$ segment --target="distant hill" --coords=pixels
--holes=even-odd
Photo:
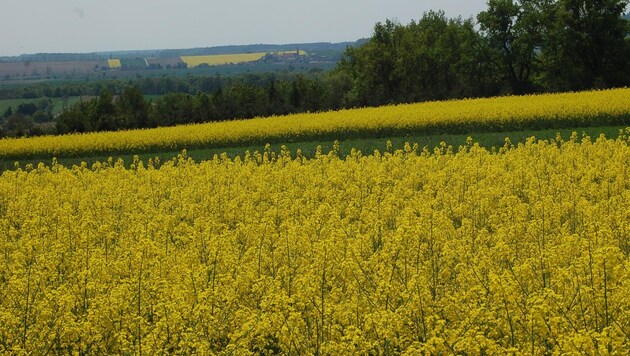
[[[629,20],[630,20],[630,13],[627,14],[622,17],[626,19]]]
[[[135,50],[123,51],[108,51],[88,53],[48,53],[26,54],[18,56],[0,57],[0,62],[53,62],[76,61],[102,61],[112,58],[125,59],[148,58],[168,58],[184,56],[210,55],[221,54],[233,54],[253,52],[274,52],[300,50],[304,50],[310,53],[315,53],[335,58],[340,56],[348,46],[356,46],[365,40],[360,40],[355,42],[330,43],[330,42],[284,44],[280,45],[268,44],[239,45],[184,49]]]
[[[37,80],[86,78],[90,76],[100,78],[133,76],[155,74],[159,70],[170,70],[210,68],[213,74],[220,72],[225,75],[246,71],[272,71],[282,69],[294,70],[297,64],[301,70],[326,70],[335,66],[342,56],[348,46],[358,46],[367,41],[363,39],[353,42],[329,43],[325,42],[313,43],[299,43],[278,45],[266,44],[224,46],[202,48],[146,50],[114,51],[87,53],[49,53],[27,54],[9,57],[0,57],[0,81],[19,80]],[[244,61],[231,60],[221,65],[210,65],[211,60],[205,57],[250,57],[255,54],[260,59]],[[200,58],[206,58],[202,62],[207,65],[202,68],[200,64],[190,65],[190,61],[195,62]],[[246,64],[247,68],[237,66],[233,64]],[[265,56],[271,52],[277,55]],[[297,57],[291,53],[300,53]],[[183,72],[177,71],[178,76]]]

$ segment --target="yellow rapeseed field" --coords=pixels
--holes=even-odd
[[[190,67],[196,67],[202,64],[206,64],[212,66],[216,65],[235,64],[257,61],[263,58],[269,52],[257,52],[253,53],[246,53],[234,54],[216,55],[194,56],[182,56],[181,60],[186,63]],[[286,54],[298,53],[295,51],[285,51],[281,52],[275,52],[279,55]],[[299,55],[305,55],[306,51],[299,51]]]
[[[108,59],[108,67],[111,69],[118,69],[122,67],[122,65],[120,59]]]
[[[346,110],[333,112],[297,114],[287,116],[139,130],[0,140],[0,159],[30,157],[51,158],[55,156],[78,156],[103,153],[178,150],[195,147],[223,147],[230,145],[258,143],[298,141],[305,139],[323,138],[332,140],[369,135],[404,135],[410,133],[459,133],[602,125],[630,125],[630,89],[615,89],[611,90],[573,93],[504,97],[485,99],[461,100]]]
[[[470,143],[456,152],[443,145],[430,152],[407,144],[404,150],[363,155],[355,151],[346,157],[338,157],[336,150],[307,160],[299,154],[259,152],[232,160],[224,156],[196,164],[184,154],[159,166],[135,161],[129,169],[120,162],[103,162],[90,167],[39,166],[2,172],[0,183],[0,354],[285,354],[289,355],[448,354],[630,354],[630,128],[616,139],[576,138],[526,143],[490,151]],[[592,102],[621,92],[595,92],[578,99],[569,95],[530,98],[550,105],[542,108],[517,98],[347,111],[342,127],[399,123],[413,127],[436,116],[443,120],[525,120],[563,108],[572,116],[576,111],[596,116]],[[318,130],[340,122],[338,113],[315,115],[316,120],[299,120],[302,116],[255,121],[258,130],[279,130],[283,122],[293,130]],[[260,134],[239,123],[230,123],[226,135]],[[139,132],[145,141],[152,131],[165,139],[182,128]],[[212,125],[183,128],[190,134],[214,132]],[[624,107],[611,100],[604,106],[609,114]],[[484,111],[488,103],[506,103],[502,110]],[[100,135],[72,136],[83,145]],[[130,139],[134,136],[125,132],[116,137]]]

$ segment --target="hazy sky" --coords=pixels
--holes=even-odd
[[[45,52],[85,52],[119,50],[206,47],[212,46],[236,44],[279,44],[305,42],[334,42],[351,41],[370,36],[375,23],[390,18],[404,23],[420,18],[424,11],[441,9],[450,17],[462,16],[466,18],[473,16],[485,8],[486,0],[427,0],[365,0],[361,1],[325,0],[314,1],[282,0],[251,1],[239,0],[212,1],[202,0],[1,0],[0,37],[0,56]]]

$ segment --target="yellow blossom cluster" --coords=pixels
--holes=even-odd
[[[157,151],[190,149],[196,147],[222,147],[245,144],[263,144],[271,142],[297,142],[309,139],[341,139],[357,137],[405,135],[412,132],[430,134],[513,130],[615,125],[624,126],[630,123],[630,89],[616,89],[603,91],[506,97],[438,102],[346,110],[332,112],[299,114],[286,116],[201,124],[152,129],[11,139],[0,139],[0,159],[17,159],[29,157],[45,158],[99,154],[131,153]]]
[[[136,160],[128,167],[112,160],[91,166],[29,166],[1,173],[0,183],[0,353],[15,354],[163,354],[383,354],[630,354],[630,129],[615,139],[528,140],[516,148],[509,143],[495,152],[470,143],[456,151],[444,144],[431,151],[408,145],[403,150],[365,155],[355,151],[343,158],[334,150],[307,160],[298,153],[263,151],[230,160],[225,154],[197,164],[183,153],[177,159],[158,165]]]

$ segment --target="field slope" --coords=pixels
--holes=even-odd
[[[324,354],[629,354],[630,348],[630,130],[618,139],[530,141],[517,147],[507,145],[496,153],[471,143],[456,153],[443,146],[431,152],[408,146],[403,150],[363,156],[357,151],[339,158],[337,150],[308,159],[285,152],[275,155],[264,152],[232,160],[221,156],[198,164],[184,155],[157,168],[148,162],[135,161],[129,169],[115,162],[69,168],[57,165],[5,171],[0,177],[0,326],[0,353],[7,354],[290,354],[301,355]]]
[[[230,157],[224,152],[197,163],[184,151],[170,161],[110,159],[64,167],[56,162],[19,165],[0,175],[0,354],[205,354],[238,355],[277,354],[297,355],[542,354],[630,354],[630,130],[628,126],[614,137],[573,135],[545,140],[528,139],[515,145],[507,139],[501,147],[488,149],[469,139],[456,150],[442,142],[432,149],[408,143],[396,150],[390,143],[368,155],[352,147],[345,155],[337,141],[328,152],[318,148],[313,158],[281,146]],[[145,151],[195,147],[219,147],[260,142],[408,134],[608,125],[628,124],[630,109],[628,89],[577,93],[428,103],[124,132],[0,140],[2,158]]]
[[[0,159],[16,159],[33,157],[49,159],[55,156],[88,156],[93,155],[167,151],[205,147],[223,147],[281,142],[295,142],[319,139],[341,140],[350,138],[403,136],[414,134],[464,134],[472,132],[547,129],[598,126],[630,126],[630,89],[616,89],[602,91],[462,100],[347,110],[335,112],[300,114],[286,116],[141,130],[68,135],[59,137],[43,137],[0,140]]]

